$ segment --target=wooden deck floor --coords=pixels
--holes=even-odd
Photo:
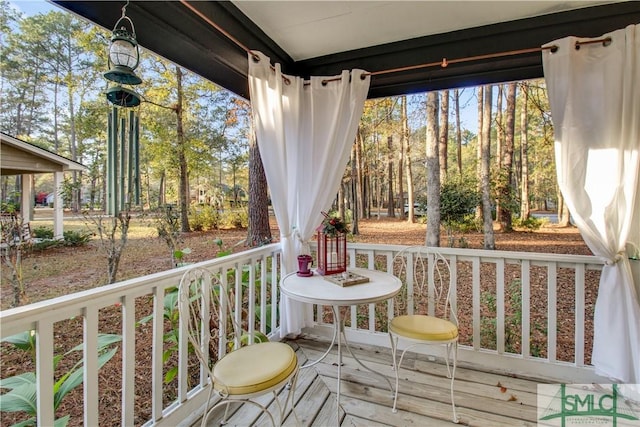
[[[393,396],[385,380],[361,368],[348,353],[343,358],[340,409],[338,415],[336,403],[337,383],[337,352],[335,347],[324,360],[312,367],[301,369],[294,397],[298,424],[290,410],[283,425],[288,426],[429,426],[452,425],[452,413],[449,397],[449,381],[446,377],[446,367],[441,364],[427,361],[425,357],[407,353],[401,370],[400,391],[397,414],[392,412]],[[459,368],[456,373],[455,395],[460,425],[481,426],[536,426],[536,381]],[[358,358],[375,371],[384,375],[394,382],[390,350],[375,347],[357,346],[353,350]],[[249,405],[233,405],[229,410],[228,426],[271,425],[256,407]],[[296,349],[301,364],[318,359],[327,348],[329,342],[308,338],[288,342]],[[209,415],[208,427],[219,426],[221,412]],[[273,409],[274,405],[272,395],[257,400]]]

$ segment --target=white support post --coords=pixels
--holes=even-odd
[[[63,177],[63,172],[54,172],[54,203],[53,216],[54,238],[57,239],[63,239],[63,202],[61,193],[64,175]]]
[[[23,174],[21,181],[21,215],[25,224],[33,220],[33,207],[34,203],[33,186],[34,180],[32,174]]]

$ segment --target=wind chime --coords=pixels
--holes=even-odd
[[[136,107],[140,105],[141,97],[134,91],[121,85],[139,85],[142,81],[134,72],[139,63],[139,51],[133,23],[130,18],[125,15],[128,2],[122,9],[122,16],[115,24],[112,34],[108,58],[110,70],[104,74],[105,78],[118,84],[109,88],[106,93],[107,99],[113,106],[108,116],[107,143],[107,169],[106,177],[107,181],[106,214],[116,216],[120,211],[128,210],[132,205],[140,205],[139,144],[139,115]],[[128,23],[131,28],[130,33],[124,26]]]

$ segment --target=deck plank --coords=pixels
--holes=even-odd
[[[337,346],[333,347],[325,359],[311,367],[300,370],[294,399],[298,423],[289,409],[285,415],[284,427],[300,425],[308,427],[347,426],[352,427],[369,426],[373,427],[394,426],[451,426],[452,412],[449,389],[450,381],[446,376],[446,365],[428,360],[425,356],[407,353],[400,372],[400,390],[397,413],[392,412],[393,395],[385,378],[364,370],[345,350],[343,357],[340,408],[337,414]],[[485,427],[535,426],[537,417],[536,406],[536,385],[544,381],[475,370],[468,367],[457,367],[454,390],[457,410],[461,425]],[[371,346],[358,345],[351,347],[357,357],[376,372],[387,378],[395,385],[395,379],[390,351]],[[300,364],[315,360],[324,354],[330,342],[320,338],[304,337],[289,342],[296,350]],[[254,425],[259,426],[270,425],[257,408],[245,405],[231,416],[228,425],[243,426]],[[261,403],[266,403],[272,411],[276,408],[271,395],[260,399]],[[217,417],[210,417],[208,425],[214,427],[222,414]],[[281,400],[287,394],[281,394]]]
[[[344,410],[341,407],[338,415],[336,407],[336,393],[330,393],[323,406],[311,425],[313,427],[317,427],[340,426],[339,419],[341,423],[345,416]]]
[[[283,426],[294,426],[298,425],[305,426],[311,426],[325,405],[326,401],[330,398],[330,393],[323,381],[315,374],[314,380],[301,396],[297,403],[295,410],[300,424],[297,424],[294,416],[291,413],[286,420]],[[313,371],[313,369],[309,369],[309,371]]]
[[[367,419],[362,419],[352,414],[347,414],[343,420],[342,426],[349,427],[390,427],[390,425],[375,421]]]

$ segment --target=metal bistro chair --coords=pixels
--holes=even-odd
[[[279,342],[263,342],[240,346],[243,340],[242,331],[225,288],[212,273],[202,268],[193,268],[184,273],[179,286],[180,335],[186,336],[200,363],[201,386],[208,386],[209,390],[201,425],[205,427],[207,418],[214,409],[227,404],[222,424],[226,423],[230,402],[244,402],[258,407],[275,426],[274,417],[267,408],[251,399],[272,392],[279,411],[279,426],[283,421],[289,401],[293,406],[293,399],[299,366],[295,352],[289,345]],[[288,385],[290,386],[283,408],[278,397],[278,390]],[[209,408],[214,394],[221,399]],[[293,413],[297,421],[297,416],[292,408]],[[215,346],[217,340],[217,357]]]
[[[393,408],[393,412],[396,412],[399,384],[399,370],[406,352],[417,345],[443,345],[446,349],[445,361],[447,368],[447,377],[451,379],[450,386],[450,394],[453,413],[453,422],[459,423],[454,400],[454,381],[457,359],[458,330],[456,313],[450,307],[451,298],[452,278],[449,263],[441,254],[430,247],[419,246],[407,248],[396,255],[393,264],[396,275],[407,283],[413,283],[415,293],[427,291],[428,314],[413,314],[414,307],[406,307],[407,314],[394,316],[390,321],[388,329],[391,343],[396,381]],[[402,352],[398,362],[397,358],[398,342],[399,338],[409,343]],[[453,362],[450,368],[450,358]]]

